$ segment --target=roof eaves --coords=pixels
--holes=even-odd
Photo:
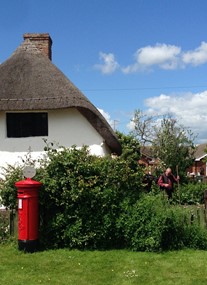
[[[195,161],[199,161],[207,156],[207,154],[206,154],[202,155],[202,156],[195,159]]]

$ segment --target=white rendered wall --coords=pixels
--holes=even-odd
[[[99,134],[79,111],[74,108],[72,109],[52,110],[48,111],[48,136],[44,138],[49,142],[57,143],[61,146],[68,147],[75,145],[78,147],[85,145],[89,146],[91,153],[99,156],[103,156],[109,153],[107,148],[103,141],[103,138]],[[32,153],[32,157],[36,158],[40,156],[44,150],[45,144],[42,137],[14,138],[7,138],[6,131],[6,112],[0,112],[0,158],[0,167],[4,166],[8,163],[14,165],[22,162],[21,157],[25,157],[25,156],[30,150]]]

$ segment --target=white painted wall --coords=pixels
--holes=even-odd
[[[103,141],[103,139],[100,135],[79,111],[75,108],[71,108],[72,109],[52,110],[48,111],[48,137],[43,137],[49,142],[57,143],[61,146],[68,147],[75,145],[78,147],[85,145],[89,146],[91,153],[99,156],[103,156],[109,153],[108,149]],[[6,112],[0,112],[0,167],[6,165],[7,163],[12,165],[22,163],[21,157],[25,157],[29,150],[31,150],[33,159],[39,157],[43,152],[45,145],[42,137],[14,138],[7,138],[6,131]]]

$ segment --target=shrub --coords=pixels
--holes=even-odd
[[[152,196],[154,195],[145,195],[132,207],[128,211],[123,214],[122,221],[125,223],[121,226],[126,230],[124,234],[127,241],[127,245],[132,249],[138,251],[158,251],[162,249],[174,248],[174,240],[171,240],[170,236],[172,233],[175,234],[174,230],[179,230],[177,228],[179,224],[175,218],[176,217],[171,218],[171,214],[169,212],[170,207],[166,200],[160,195]],[[177,239],[175,243],[177,245]]]
[[[142,172],[130,164],[125,160],[121,158],[112,159],[109,157],[102,158],[90,155],[86,147],[78,151],[75,147],[69,150],[64,148],[58,152],[51,149],[48,154],[49,161],[38,174],[41,181],[44,186],[40,193],[41,215],[41,234],[43,244],[48,247],[92,248],[101,248],[118,247],[122,246],[122,242],[116,226],[116,220],[120,214],[120,205],[125,197],[129,197],[129,203],[133,204],[139,197],[141,190],[141,186]]]
[[[153,219],[155,209],[158,205],[155,201],[155,197],[146,195],[141,198],[138,202],[133,205],[129,205],[128,201],[122,205],[123,211],[118,222],[119,226],[123,231],[123,234],[126,241],[126,246],[134,250],[143,251],[147,250],[151,251],[159,248],[158,242],[160,238],[159,237],[160,233],[158,228],[157,219]]]
[[[200,204],[204,203],[204,191],[207,187],[206,183],[198,182],[196,183],[189,183],[181,185],[176,190],[173,196],[174,201],[177,202],[181,201],[181,204],[186,204],[191,205]]]
[[[172,250],[181,249],[185,247],[191,247],[201,249],[207,249],[207,231],[197,224],[192,224],[188,223],[189,215],[184,208],[176,206],[170,205],[166,199],[161,195],[145,195],[133,206],[125,209],[122,216],[119,221],[124,232],[123,234],[127,242],[127,246],[133,250],[138,251],[149,251]],[[192,232],[195,238],[191,239]]]
[[[205,228],[203,228],[197,224],[192,224],[190,225],[186,225],[185,230],[184,243],[186,247],[194,249],[206,250],[207,248],[207,232]]]
[[[19,180],[23,179],[22,172],[22,167],[16,167],[9,165],[8,164],[7,168],[4,168],[4,179],[1,179],[0,182],[0,193],[2,202],[5,207],[9,209],[16,209],[17,205],[17,190],[15,186],[15,182],[19,181]]]

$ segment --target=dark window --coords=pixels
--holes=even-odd
[[[32,112],[34,113],[7,113],[6,115],[7,133],[7,137],[14,137],[18,138],[22,137],[43,136],[48,136],[48,114],[44,112],[38,113]]]

